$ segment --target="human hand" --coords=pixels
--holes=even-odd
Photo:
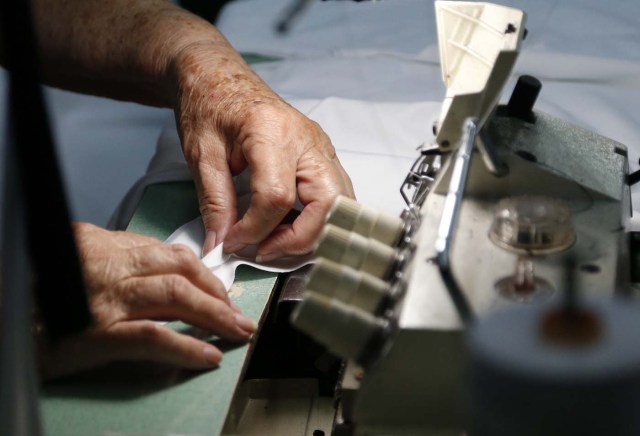
[[[93,317],[93,325],[81,334],[64,339],[50,347],[41,347],[40,364],[44,378],[57,377],[119,360],[145,360],[171,364],[192,369],[205,369],[217,366],[223,354],[215,346],[186,335],[181,334],[152,320],[179,320],[214,333],[225,339],[236,341],[247,341],[255,330],[255,323],[234,309],[222,284],[187,247],[180,245],[165,245],[155,239],[131,233],[107,231],[87,223],[75,223],[74,230],[82,264],[89,306]]]
[[[238,251],[242,245],[258,243],[259,260],[268,260],[283,254],[299,254],[309,251],[322,226],[325,214],[336,195],[354,196],[351,183],[339,162],[329,138],[318,126],[278,97],[248,66],[215,27],[206,21],[164,0],[112,0],[108,2],[75,0],[57,2],[41,0],[35,3],[34,20],[47,83],[77,91],[174,109],[185,155],[195,177],[205,227],[208,231],[204,248],[205,252],[224,240],[226,251]],[[235,190],[231,178],[248,166],[251,171],[252,202],[247,213],[237,223]],[[278,226],[296,200],[296,194],[305,208],[291,226]]]
[[[285,255],[308,253],[321,230],[326,214],[338,194],[354,198],[352,183],[337,158],[333,145],[319,126],[282,100],[254,73],[231,48],[225,49],[207,41],[184,48],[177,62],[179,96],[176,117],[185,155],[195,177],[206,234],[203,255],[223,241],[225,252],[235,252],[250,244],[257,244],[257,261],[269,261]],[[236,195],[232,178],[248,166],[250,170],[251,204],[245,215],[238,222],[236,214]],[[304,208],[292,224],[282,225],[281,221],[293,207],[297,195]]]

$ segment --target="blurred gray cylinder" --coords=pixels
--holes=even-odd
[[[471,406],[470,436],[541,436],[640,435],[640,308],[625,301],[610,301],[588,305],[589,309],[599,315],[603,327],[599,341],[587,346],[562,346],[550,343],[542,337],[539,326],[543,316],[551,310],[551,306],[522,307],[506,310],[480,322],[471,329],[469,337]]]

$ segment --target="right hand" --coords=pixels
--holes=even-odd
[[[286,255],[300,255],[310,252],[324,225],[326,215],[336,197],[340,195],[355,198],[351,180],[340,163],[330,139],[320,126],[287,103],[262,81],[229,45],[205,41],[187,45],[171,64],[176,66],[177,93],[176,118],[185,157],[194,175],[206,235],[203,247],[203,255],[224,241],[224,252],[234,253],[249,245],[257,245],[257,262],[267,262]],[[251,203],[243,217],[237,217],[237,199],[232,177],[250,168]],[[297,197],[303,210],[289,226],[280,224],[294,206]]]
[[[81,334],[64,339],[52,346],[41,345],[40,362],[44,378],[51,378],[121,360],[143,360],[171,364],[191,369],[205,369],[217,366],[222,358],[222,352],[213,345],[175,331],[152,320],[178,320],[212,332],[227,340],[236,341],[248,341],[256,328],[256,324],[233,307],[222,284],[187,247],[180,245],[166,245],[152,238],[125,232],[111,232],[86,223],[75,223],[74,230],[82,264],[89,306],[93,317],[93,325]]]

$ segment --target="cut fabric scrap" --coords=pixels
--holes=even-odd
[[[226,290],[230,289],[235,277],[235,271],[239,266],[246,265],[270,272],[290,272],[312,262],[313,255],[296,256],[286,257],[273,261],[261,263],[256,262],[255,257],[256,246],[247,247],[237,254],[224,254],[223,249],[223,244],[219,244],[201,260],[223,284]],[[198,217],[177,229],[165,242],[169,244],[183,244],[193,251],[199,257],[204,240],[204,227],[202,223],[202,219]]]

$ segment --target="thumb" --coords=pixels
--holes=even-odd
[[[236,221],[237,211],[235,190],[231,173],[225,159],[224,160],[213,164],[206,162],[198,162],[194,168],[194,176],[199,199],[199,206],[205,230],[205,238],[202,250],[202,257],[223,241],[229,230]]]

